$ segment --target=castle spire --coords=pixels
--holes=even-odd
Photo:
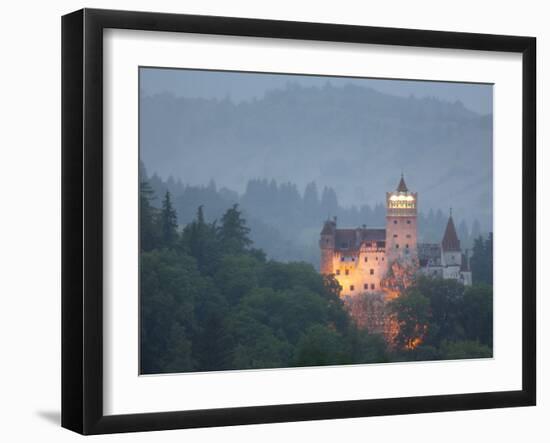
[[[403,173],[401,173],[401,176],[400,181],[397,188],[397,192],[408,192],[408,189],[405,183]]]
[[[448,221],[442,242],[442,247],[443,251],[460,251],[460,242],[457,235],[452,215],[452,210],[451,208]]]

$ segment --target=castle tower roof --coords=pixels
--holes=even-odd
[[[401,174],[401,178],[398,185],[397,190],[399,192],[408,192],[408,189],[404,180],[404,178],[403,174]]]
[[[336,226],[336,222],[333,220],[329,220],[325,221],[323,228],[321,232],[321,235],[333,235],[335,232]]]
[[[442,242],[442,247],[443,251],[460,251],[460,242],[457,235],[453,219],[451,214],[450,214]]]

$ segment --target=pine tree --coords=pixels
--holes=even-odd
[[[306,185],[303,198],[303,212],[304,216],[308,218],[309,221],[317,221],[319,216],[319,199],[317,187],[315,182],[311,182]]]
[[[140,206],[139,210],[140,226],[140,251],[149,251],[157,247],[159,236],[157,221],[157,210],[150,204],[154,197],[154,193],[148,181],[142,180],[140,184]]]
[[[332,188],[324,187],[322,194],[320,203],[321,207],[321,211],[328,216],[332,216],[337,214],[339,207],[337,197],[335,192]]]
[[[174,248],[178,235],[177,230],[177,214],[173,207],[171,200],[170,192],[167,191],[163,200],[160,218],[161,241],[163,246],[169,248]]]
[[[473,253],[470,262],[472,273],[472,278],[474,283],[484,283],[492,285],[493,281],[493,235],[491,232],[485,240],[481,235],[474,240]]]
[[[222,218],[220,227],[218,233],[222,248],[224,252],[233,254],[237,253],[241,253],[247,250],[252,244],[252,242],[249,237],[250,228],[246,226],[246,221],[241,217],[241,213],[238,209],[238,204],[234,204],[231,208],[226,211]]]
[[[218,230],[215,221],[211,223],[207,223],[204,216],[203,205],[198,207],[195,219],[183,228],[180,244],[181,250],[195,258],[199,269],[203,274],[212,275],[217,269],[221,256],[220,251],[220,247],[217,235]]]

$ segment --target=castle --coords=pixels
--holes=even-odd
[[[384,294],[395,293],[389,277],[396,272],[396,268],[407,270],[413,274],[422,274],[434,278],[453,279],[470,286],[472,281],[467,255],[462,252],[451,213],[441,243],[437,244],[417,243],[417,217],[418,195],[409,191],[402,175],[396,190],[386,193],[386,228],[369,228],[364,225],[357,228],[338,228],[336,218],[326,221],[320,235],[320,247],[321,253],[320,268],[321,274],[333,274],[342,288],[341,295],[345,299],[364,294]]]

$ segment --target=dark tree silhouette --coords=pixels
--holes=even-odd
[[[249,236],[250,230],[240,212],[238,208],[238,204],[234,204],[231,208],[226,211],[221,220],[221,225],[218,232],[222,250],[225,252],[234,252],[238,253],[243,252],[253,244]]]
[[[178,235],[177,230],[177,216],[172,204],[170,192],[167,191],[163,200],[160,216],[161,241],[164,247],[171,248],[175,246]]]
[[[485,240],[481,235],[474,240],[473,253],[470,262],[472,273],[472,278],[475,283],[484,283],[490,285],[493,283],[493,235],[491,232]]]

